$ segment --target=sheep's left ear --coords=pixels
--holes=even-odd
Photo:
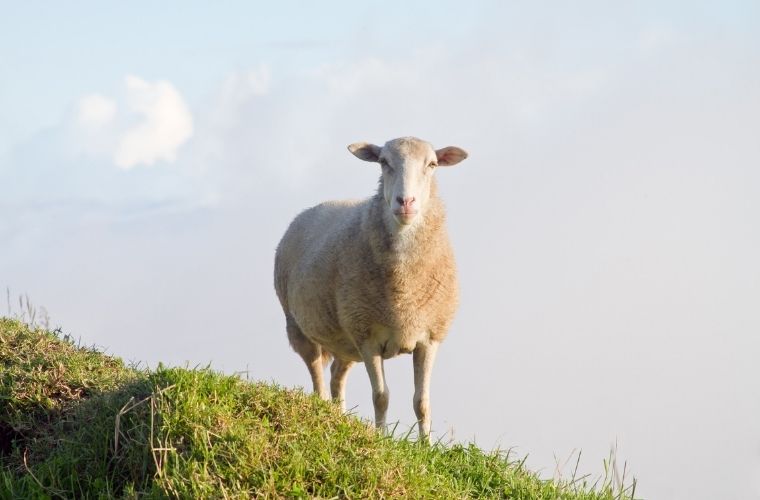
[[[458,147],[451,146],[436,150],[437,161],[439,166],[451,166],[460,162],[468,157],[468,153],[464,150]]]
[[[357,142],[359,143],[354,143],[348,146],[348,150],[358,158],[370,162],[378,162],[381,150],[380,146],[364,142]]]

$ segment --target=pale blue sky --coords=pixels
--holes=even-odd
[[[289,347],[271,281],[273,251],[288,222],[303,208],[327,199],[363,197],[374,192],[378,171],[347,154],[346,144],[415,134],[439,146],[458,145],[471,152],[467,162],[438,174],[461,275],[462,306],[433,373],[433,431],[529,454],[528,465],[551,477],[555,460],[583,448],[582,469],[596,475],[612,442],[637,476],[645,498],[760,498],[760,335],[760,2],[598,2],[418,2],[226,3],[213,7],[187,2],[1,4],[0,29],[0,283],[44,306],[64,330],[134,361],[203,364],[291,386],[308,384],[307,371]],[[411,358],[389,361],[390,419],[411,427]],[[349,375],[348,402],[361,416],[371,416],[371,397],[363,368]]]
[[[757,48],[760,36],[756,29],[760,6],[750,0],[727,2],[629,2],[621,6],[600,2],[528,5],[512,2],[480,2],[466,7],[456,2],[330,2],[326,4],[290,1],[272,3],[226,2],[211,9],[204,2],[131,2],[127,4],[106,4],[98,2],[37,3],[4,2],[0,22],[1,130],[0,149],[9,147],[9,137],[16,139],[59,121],[67,106],[84,92],[115,90],[127,70],[149,79],[166,78],[178,85],[188,100],[195,103],[211,92],[222,75],[263,61],[285,74],[359,54],[392,57],[418,45],[442,45],[452,49],[467,43],[488,51],[541,44],[547,33],[560,43],[550,47],[562,64],[582,64],[623,55],[642,30],[660,28],[686,32],[698,42],[709,43],[730,37]]]

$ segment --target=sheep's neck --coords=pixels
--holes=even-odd
[[[374,227],[370,234],[369,244],[376,264],[380,264],[389,271],[401,271],[405,268],[414,267],[423,259],[437,258],[437,247],[441,238],[446,238],[444,226],[445,218],[445,212],[442,202],[438,196],[435,181],[433,180],[428,201],[424,211],[418,215],[422,219],[407,227],[402,227],[394,220],[384,199],[382,182],[370,208],[369,219]]]
[[[451,253],[445,226],[445,210],[436,190],[432,185],[430,196],[425,208],[418,216],[423,218],[410,227],[401,230],[389,224],[388,209],[381,191],[372,201],[364,221],[365,248],[369,251],[369,259],[386,279],[386,298],[392,312],[386,319],[388,326],[404,329],[421,327],[415,320],[431,302],[449,301],[453,292]]]

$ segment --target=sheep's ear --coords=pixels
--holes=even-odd
[[[358,158],[370,162],[378,162],[381,150],[379,146],[364,142],[357,142],[359,143],[354,143],[348,146],[348,150]]]
[[[468,153],[464,150],[458,147],[447,147],[436,150],[437,161],[439,166],[451,166],[460,162],[468,157]]]

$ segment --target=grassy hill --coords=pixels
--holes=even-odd
[[[167,498],[334,497],[362,498],[373,497],[439,498],[486,497],[525,499],[629,499],[631,492],[616,492],[606,480],[594,489],[582,482],[547,482],[497,452],[487,453],[474,446],[424,446],[408,440],[383,437],[358,418],[342,415],[335,406],[303,393],[261,383],[252,383],[204,369],[196,370],[159,367],[155,372],[127,367],[121,360],[75,344],[59,333],[34,329],[18,321],[0,318],[0,498]]]

